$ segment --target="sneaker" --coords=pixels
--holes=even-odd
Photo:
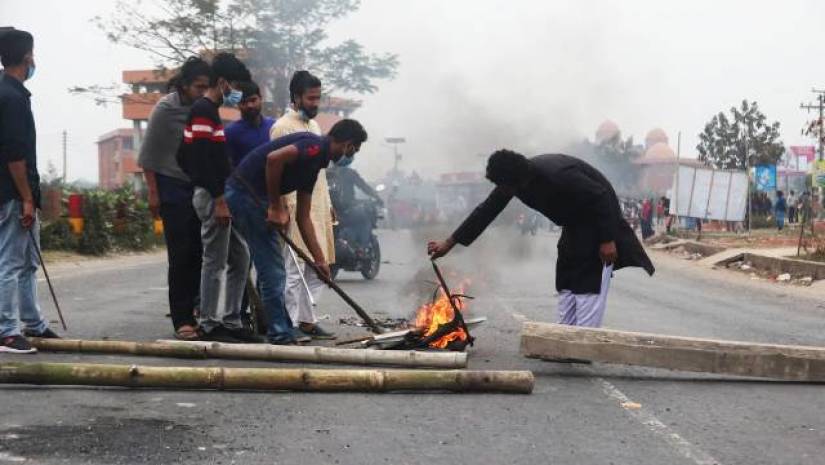
[[[210,341],[226,343],[239,343],[244,342],[235,337],[233,332],[226,328],[222,326],[217,326],[210,331],[203,334],[201,338],[202,341]]]
[[[266,342],[266,339],[245,328],[239,329],[226,329],[231,335],[234,338],[245,343],[262,343]]]
[[[17,335],[15,336],[7,337],[0,341],[0,353],[27,354],[37,353],[37,349],[31,346],[31,345],[22,335]]]
[[[289,346],[293,346],[297,344],[297,340],[289,338],[291,339],[270,339],[267,341],[270,345]]]
[[[33,337],[47,339],[60,339],[61,337],[49,328],[38,334],[33,331],[29,330],[24,330],[24,335],[27,337]]]
[[[333,333],[329,332],[323,329],[320,325],[316,324],[311,325],[307,324],[301,324],[299,327],[299,331],[315,340],[334,340],[338,337]]]

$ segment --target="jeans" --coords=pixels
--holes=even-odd
[[[0,206],[0,338],[21,335],[18,319],[22,322],[26,329],[38,334],[48,329],[48,321],[42,316],[37,297],[37,279],[36,274],[39,264],[33,240],[39,245],[39,233],[40,223],[38,218],[30,232],[22,227],[19,217],[22,210],[22,203],[17,200],[11,200]]]
[[[232,214],[234,223],[247,242],[257,274],[258,282],[267,322],[267,337],[270,342],[286,342],[294,340],[293,325],[285,305],[285,291],[286,273],[283,252],[283,243],[277,232],[270,229],[266,222],[266,206],[258,204],[244,189],[227,186],[225,198]]]
[[[168,263],[168,294],[170,311],[173,325],[176,330],[185,325],[196,326],[194,310],[199,305],[202,255],[201,232],[201,223],[193,207],[191,202],[181,204],[162,202],[160,206],[160,215],[163,222],[165,242],[167,247]]]
[[[207,334],[219,325],[234,331],[242,328],[240,309],[249,269],[249,252],[242,236],[233,223],[228,226],[220,226],[214,215],[215,203],[208,191],[199,187],[194,190],[193,205],[201,221],[201,240],[203,248],[200,285],[200,325]],[[219,314],[218,310],[224,274],[225,280],[224,311]]]

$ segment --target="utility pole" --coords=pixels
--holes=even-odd
[[[817,160],[820,162],[825,159],[825,133],[823,133],[825,122],[823,118],[825,111],[825,90],[819,90],[813,87],[812,92],[817,94],[817,104],[801,104],[800,108],[808,111],[815,110],[819,111],[819,117],[817,121],[818,151]],[[812,195],[817,189],[821,193],[822,191],[820,187],[816,185],[816,179],[819,167],[818,162],[813,171],[814,175],[813,178]]]
[[[63,184],[65,185],[67,182],[67,131],[63,129],[62,136],[62,142],[63,164]]]
[[[675,219],[676,224],[674,229],[678,232],[680,224],[679,211],[679,195],[680,163],[681,141],[681,131],[679,131],[677,138],[676,166],[675,183],[675,191],[673,194],[674,209],[675,215],[676,221]]]
[[[816,94],[817,103],[800,104],[800,108],[809,111],[815,110],[819,112],[819,117],[817,121],[818,147],[818,154],[817,159],[821,161],[825,159],[825,133],[823,133],[823,123],[825,123],[823,117],[825,114],[825,90],[819,90],[813,87],[812,92]]]

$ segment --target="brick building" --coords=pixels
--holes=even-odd
[[[127,185],[131,185],[138,189],[142,183],[142,171],[137,164],[137,152],[135,148],[134,130],[127,128],[113,130],[101,136],[98,141],[99,186],[103,189],[111,190]]]

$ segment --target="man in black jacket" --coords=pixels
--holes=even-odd
[[[600,327],[604,313],[609,283],[613,271],[628,266],[643,267],[651,276],[655,269],[631,228],[622,217],[617,196],[608,180],[592,166],[576,158],[560,154],[541,155],[529,159],[520,154],[506,150],[500,150],[491,155],[488,161],[486,177],[497,186],[486,200],[476,208],[455,232],[445,241],[428,243],[428,253],[435,259],[445,255],[457,244],[468,246],[480,235],[515,196],[528,206],[538,211],[563,228],[559,242],[556,272],[556,287],[559,294],[559,323],[570,325]]]

